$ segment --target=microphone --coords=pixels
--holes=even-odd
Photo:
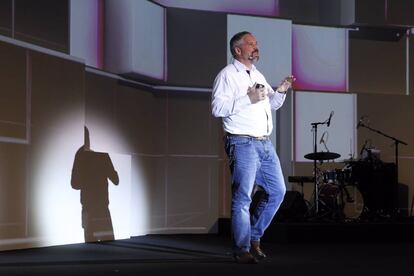
[[[324,137],[326,133],[327,132],[324,132],[321,137],[320,141],[320,145],[321,144],[325,142],[324,140]]]
[[[326,143],[325,139],[324,141],[324,137],[326,134],[326,139],[328,139],[329,135],[329,134],[326,130],[322,135],[320,140],[320,144],[324,144],[323,145],[327,152],[329,152],[330,151],[327,146]]]
[[[334,111],[331,111],[329,118],[327,122],[327,127],[331,126],[330,125],[331,119],[334,113]]]
[[[362,155],[364,151],[365,151],[367,146],[368,140],[365,140],[363,147],[361,148],[360,155]]]
[[[358,122],[356,129],[357,127],[357,129],[362,126],[364,126],[364,123],[363,122],[365,118],[365,116],[362,116]]]

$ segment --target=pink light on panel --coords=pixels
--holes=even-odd
[[[188,9],[201,10],[223,12],[236,13],[256,15],[269,16],[275,16],[279,15],[279,8],[278,0],[258,0],[254,1],[248,0],[211,0],[207,1],[203,0],[155,0],[153,1],[167,7],[183,8]]]
[[[325,91],[347,91],[347,62],[348,42],[346,29],[313,26],[293,25],[292,32],[292,71],[296,78],[295,89],[302,90]]]

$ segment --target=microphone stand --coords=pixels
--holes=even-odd
[[[315,211],[314,215],[316,216],[319,212],[319,189],[318,185],[317,168],[317,160],[315,159],[313,160],[314,180],[314,189],[315,195],[314,199]],[[314,156],[316,156],[317,150],[317,129],[318,125],[322,125],[327,124],[327,123],[329,119],[323,122],[317,122],[311,123],[312,127],[313,135],[313,150]]]
[[[396,138],[386,134],[376,129],[370,127],[361,122],[360,121],[359,126],[362,127],[366,128],[368,129],[394,141],[395,147],[395,156],[396,172],[397,186],[399,184],[398,163],[398,155],[399,153],[398,148],[399,144],[402,144],[407,146],[408,144],[405,142]],[[394,196],[393,201],[393,205],[395,205],[395,201],[397,198],[398,194],[397,192]],[[397,190],[398,186],[396,188]]]

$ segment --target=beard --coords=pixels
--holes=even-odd
[[[260,58],[259,53],[258,51],[255,51],[251,53],[248,57],[249,60],[253,63],[257,63]]]

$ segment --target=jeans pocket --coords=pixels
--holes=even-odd
[[[225,151],[228,157],[230,169],[232,170],[232,166],[234,162],[234,145],[231,143],[229,138],[225,138]]]
[[[231,171],[233,171],[233,167],[237,158],[238,158],[246,152],[246,153],[250,151],[249,147],[250,147],[252,143],[252,139],[245,137],[227,137],[225,145]]]

